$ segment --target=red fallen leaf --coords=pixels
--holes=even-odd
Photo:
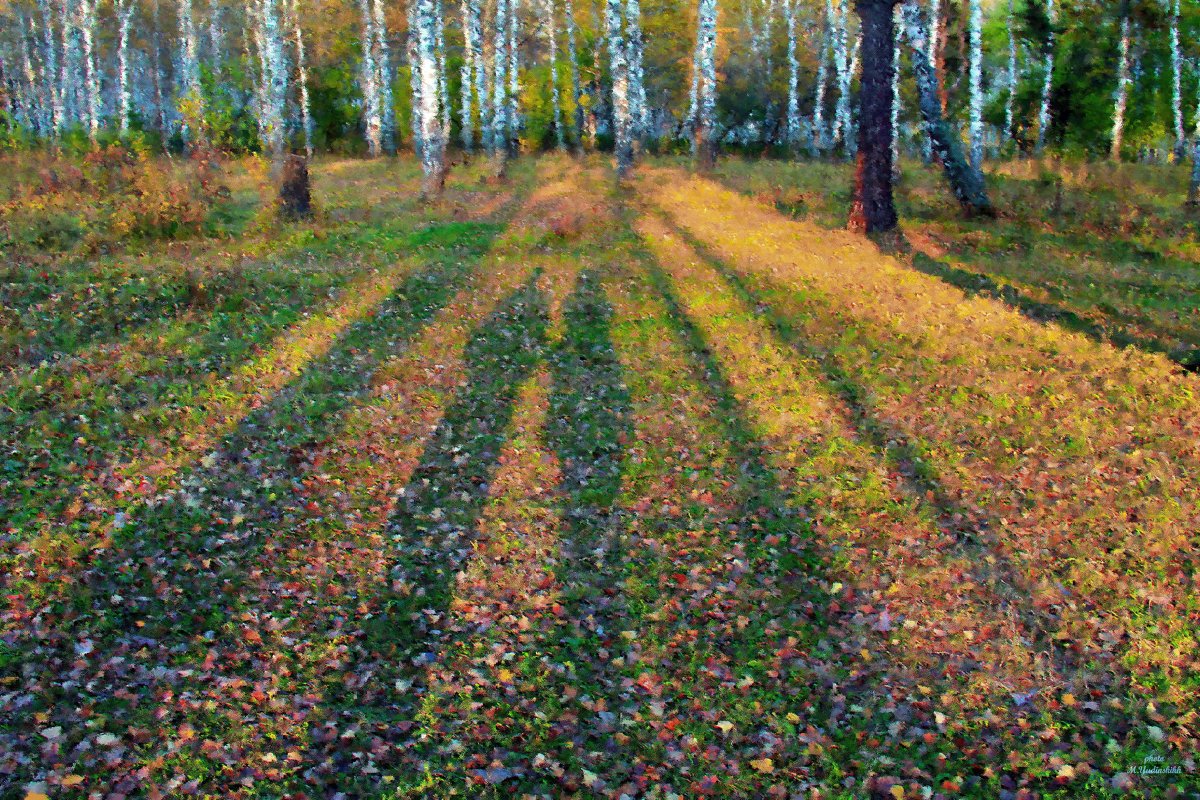
[[[320,505],[315,501],[310,501],[304,506],[305,510],[311,513],[318,513],[320,510]]]
[[[244,640],[253,644],[261,644],[263,640],[260,634],[256,630],[247,627],[243,629],[243,638]]]
[[[672,578],[677,584],[682,585],[686,584],[688,579],[686,575],[681,573],[676,573],[672,575]]]

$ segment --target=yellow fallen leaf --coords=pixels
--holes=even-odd
[[[774,771],[773,759],[769,758],[760,758],[762,759],[751,760],[750,765],[756,770],[763,773],[770,773]]]
[[[503,668],[498,671],[498,677],[499,681],[503,683],[510,682],[513,677],[513,671]]]
[[[71,774],[64,777],[61,782],[61,785],[65,787],[74,787],[84,782],[84,777],[76,774]]]
[[[50,800],[47,794],[39,792],[29,792],[25,795],[24,800]]]
[[[718,727],[724,734],[728,734],[735,728],[734,724],[726,720],[723,720],[716,723],[716,727]]]
[[[801,717],[793,712],[789,712],[786,717],[789,722],[795,724],[801,722]]]
[[[1067,707],[1072,707],[1076,705],[1077,701],[1073,694],[1069,693],[1062,694],[1061,700],[1062,704]]]
[[[893,785],[890,790],[891,796],[897,800],[904,800],[905,792],[903,786],[897,785]]]

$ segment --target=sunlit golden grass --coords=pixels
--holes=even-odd
[[[851,386],[863,410],[887,435],[904,442],[966,517],[962,535],[984,543],[1030,581],[1035,605],[1055,612],[1044,617],[1054,637],[1078,653],[1110,664],[1118,653],[1136,652],[1134,681],[1149,671],[1175,676],[1174,687],[1191,695],[1182,678],[1195,669],[1194,596],[1189,588],[1196,556],[1192,541],[1200,508],[1194,476],[1198,453],[1196,402],[1190,379],[1177,375],[1163,358],[1096,344],[1084,336],[1030,321],[995,300],[971,297],[876,251],[861,239],[795,222],[712,183],[661,173],[646,193],[678,225],[743,277],[750,290],[784,319],[806,346]],[[1165,646],[1167,641],[1187,641],[1185,647]]]

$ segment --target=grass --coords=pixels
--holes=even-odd
[[[420,205],[414,162],[321,161],[313,171],[320,216],[311,225],[268,224],[255,205],[253,165],[227,166],[231,195],[211,210],[228,224],[182,241],[118,241],[110,252],[23,250],[5,275],[0,420],[0,796],[459,797],[1175,797],[1199,790],[1194,763],[1199,703],[1195,534],[1198,518],[1196,380],[1163,355],[1197,343],[1185,308],[1192,232],[1158,191],[1180,189],[1164,170],[1058,171],[1062,184],[1016,165],[998,185],[1011,217],[984,226],[957,221],[927,175],[914,169],[904,191],[911,252],[890,255],[837,228],[842,198],[796,187],[842,185],[842,167],[728,162],[709,180],[658,161],[618,189],[603,162],[549,157],[514,161],[507,184],[488,183],[483,162],[454,170],[443,202]],[[1125,259],[1153,246],[1160,303],[1124,330],[1141,344],[1119,350],[1107,302],[1143,303],[1104,276],[1133,274]],[[1018,251],[975,243],[1022,237],[1075,254],[1049,284]],[[1139,225],[1087,236],[1120,203],[1138,204]],[[1081,204],[1053,229],[1026,206]],[[1146,764],[1180,772],[1139,775]]]

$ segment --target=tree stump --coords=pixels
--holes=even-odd
[[[312,217],[310,182],[306,158],[299,154],[291,154],[284,160],[279,194],[282,214],[289,219],[306,219]]]

